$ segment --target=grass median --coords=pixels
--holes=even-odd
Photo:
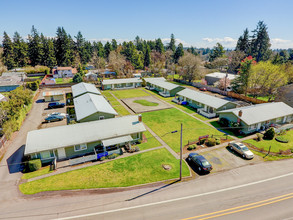
[[[179,175],[179,161],[173,157],[174,156],[164,148],[155,150],[119,159],[102,164],[92,166],[64,173],[33,181],[21,184],[19,187],[20,191],[25,194],[33,194],[45,191],[52,191],[65,190],[82,189],[103,188],[120,187],[124,187],[155,182],[160,181],[177,178]],[[187,165],[183,162],[183,176],[189,176],[189,171]],[[162,165],[168,165],[172,168],[169,170],[165,170]]]

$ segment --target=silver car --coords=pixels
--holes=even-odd
[[[238,143],[234,142],[230,142],[228,146],[230,147],[230,149],[235,151],[241,155],[243,156],[241,157],[248,159],[253,159],[254,157],[254,155],[243,143],[237,142]]]

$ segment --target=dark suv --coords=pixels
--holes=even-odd
[[[198,166],[198,170],[201,171],[208,172],[212,170],[212,165],[208,162],[204,156],[200,155],[197,153],[190,153],[187,159],[189,161],[193,163],[197,166]]]
[[[63,108],[65,105],[65,103],[53,102],[52,102],[48,104],[48,108],[50,109],[59,108]]]

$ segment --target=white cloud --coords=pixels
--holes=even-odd
[[[218,42],[221,43],[224,47],[229,48],[234,48],[236,46],[237,40],[230,37],[218,38],[213,38],[207,37],[202,39],[203,42],[200,43],[200,47],[211,47],[216,46],[214,45]]]
[[[176,47],[179,43],[182,43],[184,47],[188,47],[193,46],[189,43],[185,42],[185,41],[178,38],[175,38],[175,43]],[[171,39],[169,38],[164,38],[162,39],[161,39],[164,45],[168,45],[169,44]]]
[[[293,41],[291,40],[287,40],[279,38],[274,38],[270,40],[272,41],[271,42],[272,46],[270,46],[274,49],[284,49],[293,48]]]
[[[107,42],[111,42],[113,38],[102,38],[98,39],[90,39],[88,40],[92,42],[95,41],[97,42],[100,41],[104,44]],[[121,42],[121,45],[124,41],[128,42],[131,40],[127,39],[116,39],[117,43],[120,44]]]

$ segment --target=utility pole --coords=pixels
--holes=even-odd
[[[182,179],[182,162],[183,158],[182,151],[182,128],[183,126],[181,122],[181,127],[180,142],[180,182]]]

